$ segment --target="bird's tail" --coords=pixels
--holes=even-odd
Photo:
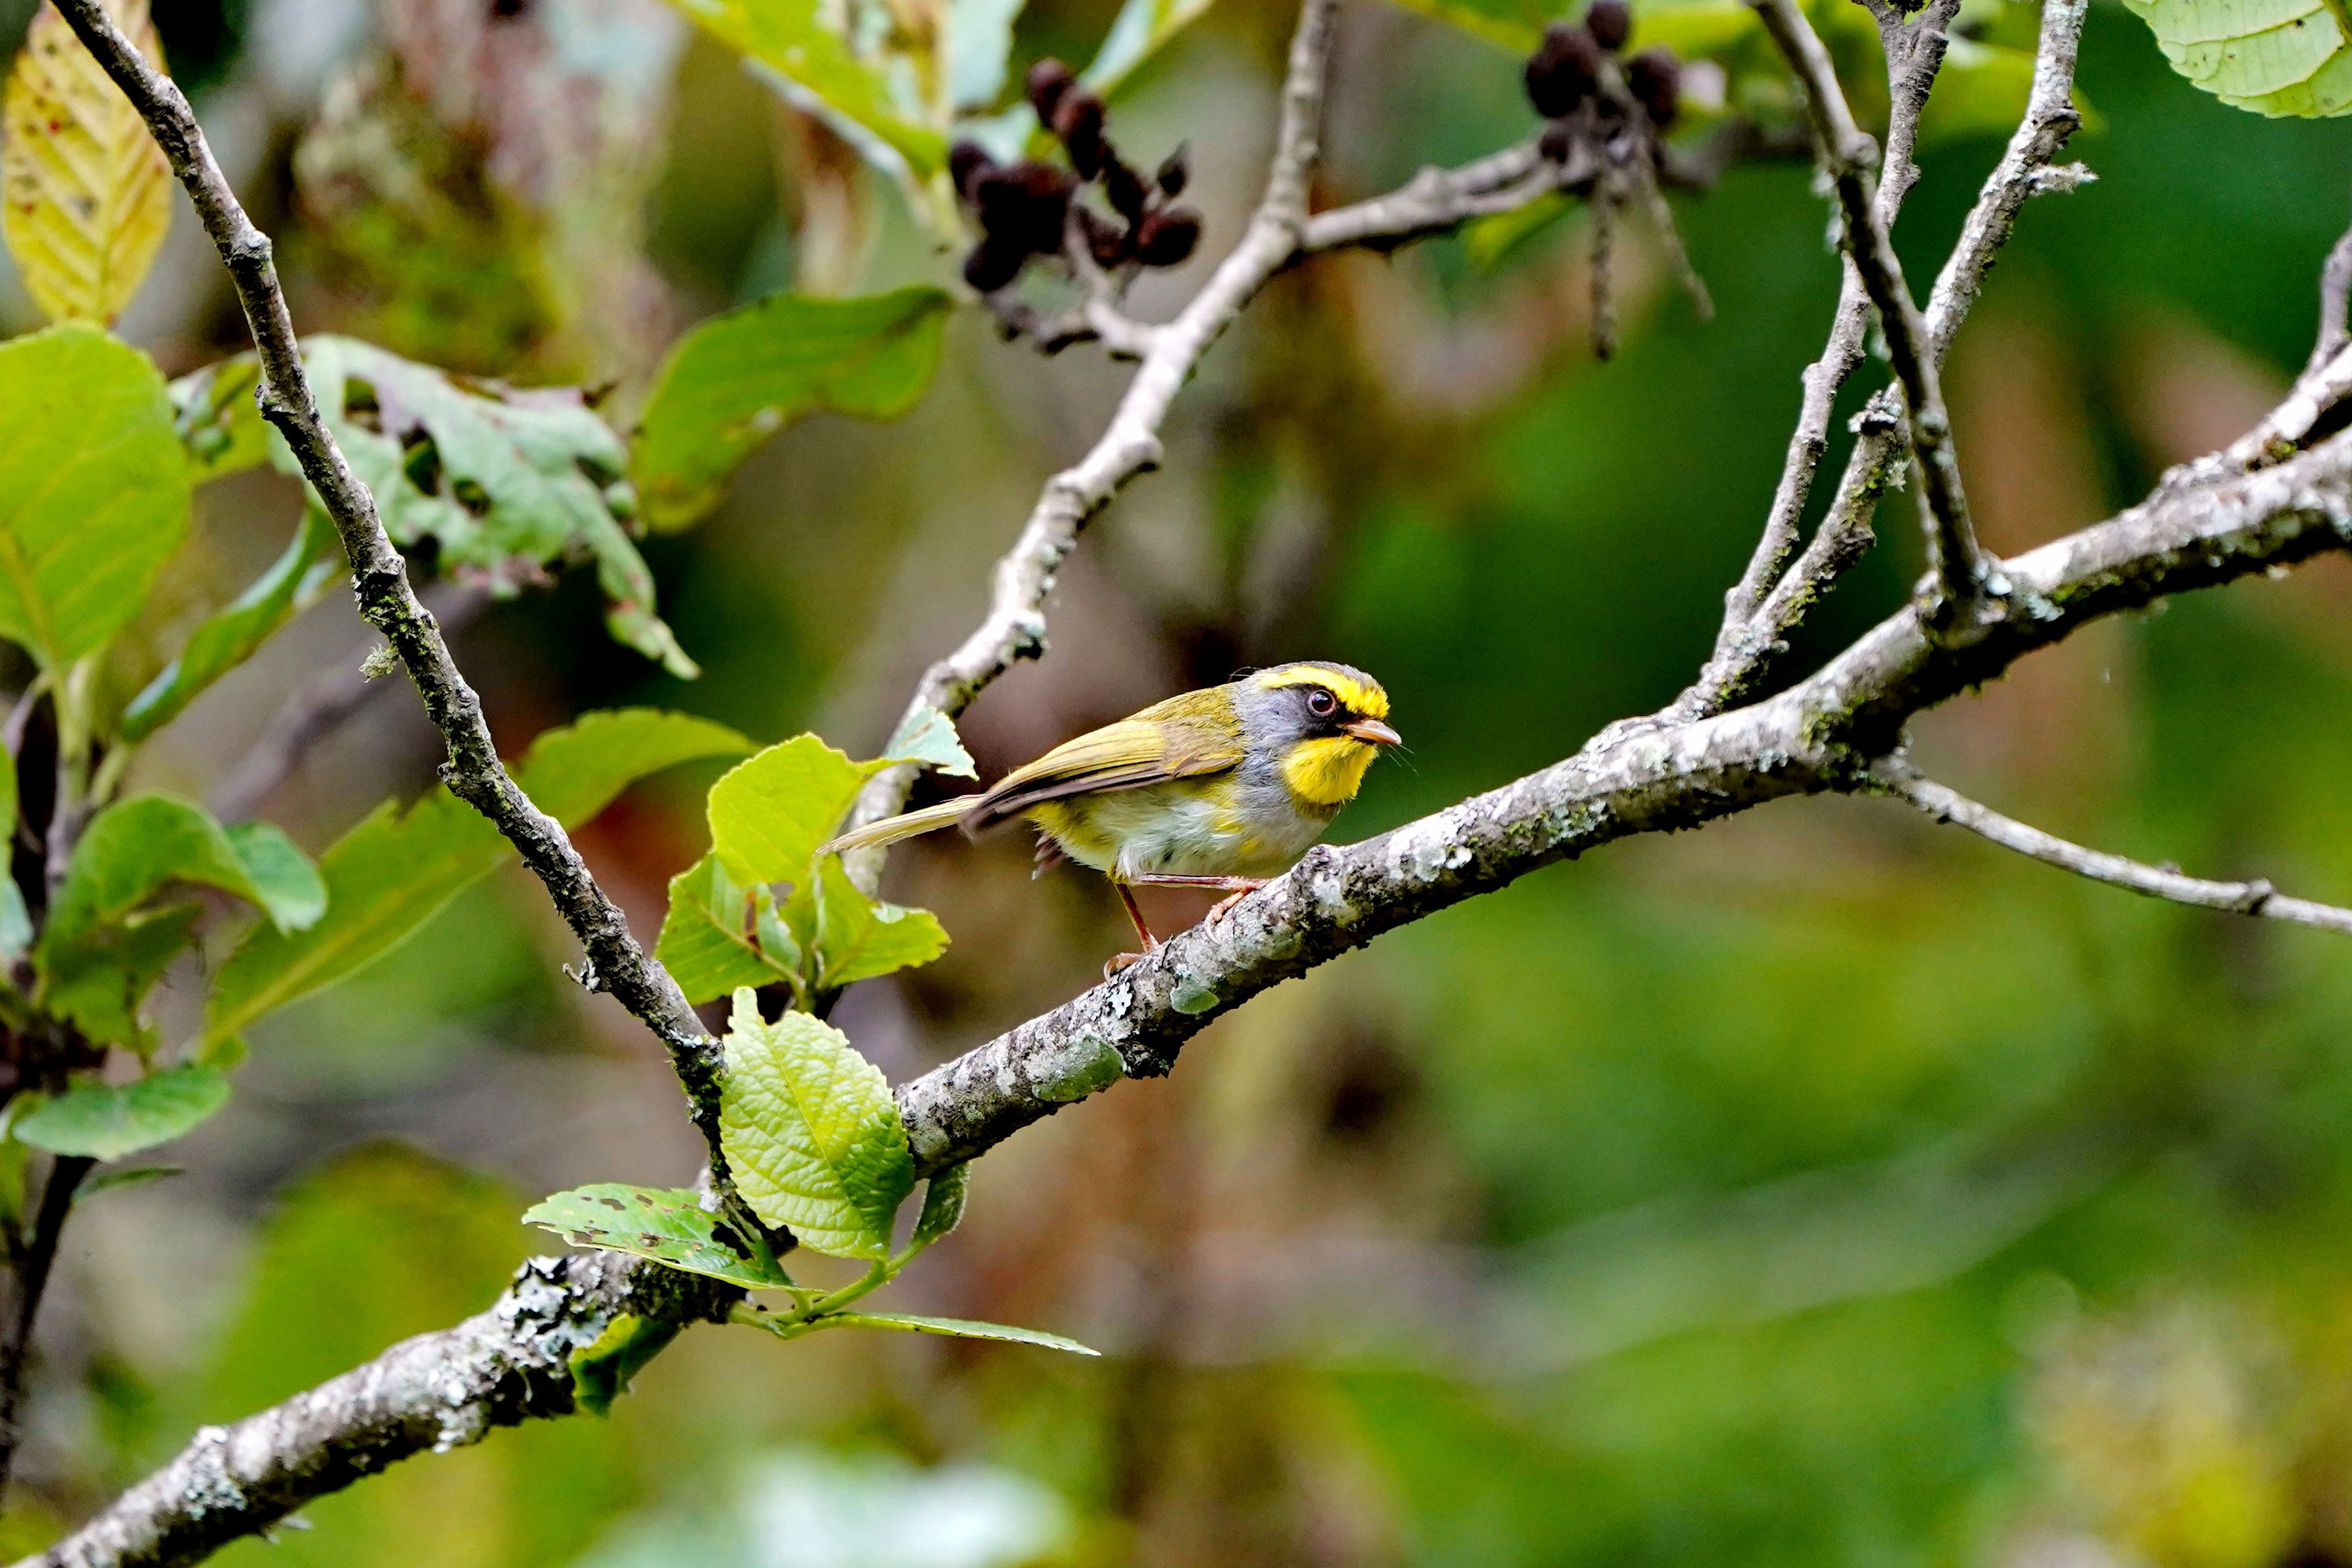
[[[968,799],[953,799],[925,809],[887,818],[850,831],[820,846],[818,853],[836,853],[891,844],[955,824],[970,808],[971,802]]]

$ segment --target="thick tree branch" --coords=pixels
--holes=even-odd
[[[721,1173],[717,1124],[719,1052],[667,972],[635,943],[621,913],[601,889],[559,823],[537,809],[500,764],[479,700],[454,663],[438,626],[413,591],[403,559],[381,525],[372,496],[357,479],[318,413],[268,240],[251,223],[215,162],[184,95],[123,37],[97,0],[58,0],[58,9],[90,52],[140,112],[193,202],[229,270],[257,346],[262,374],[257,395],[263,414],[281,434],[338,530],[350,562],[360,611],[397,653],[449,749],[441,775],[451,790],[494,822],[540,879],[583,947],[593,985],[614,995],[662,1039]]]
[[[605,1252],[529,1260],[492,1308],[451,1328],[404,1341],[362,1366],[231,1426],[202,1427],[179,1457],[116,1500],[107,1510],[23,1568],[149,1568],[196,1562],[234,1540],[266,1530],[310,1500],[407,1458],[478,1442],[494,1428],[573,1410],[570,1357],[595,1342],[619,1313],[675,1322],[721,1321],[741,1292],[710,1281]]]
[[[2005,816],[1923,776],[1898,758],[1887,758],[1871,768],[1872,781],[1888,794],[1913,806],[1937,821],[1962,827],[1997,844],[2060,869],[2154,897],[2208,909],[2284,921],[2352,935],[2352,910],[2280,894],[2269,881],[2220,882],[2189,876],[2168,866],[2158,867],[2075,844]]]
[[[1871,171],[1878,159],[1875,145],[1855,124],[1825,48],[1793,0],[1754,0],[1755,8],[1804,85],[1822,166],[1834,186],[1844,225],[1846,249],[1881,324],[1892,368],[1906,395],[1909,440],[1920,476],[1923,527],[1927,539],[1934,604],[1939,620],[1958,613],[1979,593],[1983,571],[1964,494],[1928,326],[1904,277]]]

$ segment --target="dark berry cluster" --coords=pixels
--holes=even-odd
[[[1632,16],[1625,0],[1592,0],[1580,25],[1557,21],[1548,27],[1537,50],[1526,62],[1524,77],[1528,98],[1539,115],[1553,122],[1543,141],[1547,154],[1564,162],[1579,132],[1573,123],[1588,105],[1606,106],[1607,58],[1621,52],[1631,36]],[[1654,47],[1622,62],[1623,89],[1654,128],[1664,129],[1675,120],[1679,109],[1680,66],[1671,50]]]
[[[982,236],[963,265],[964,279],[982,294],[994,293],[1013,283],[1031,256],[1063,256],[1074,226],[1089,259],[1106,271],[1129,267],[1168,267],[1190,257],[1201,235],[1199,214],[1175,201],[1186,186],[1189,170],[1181,147],[1146,179],[1122,159],[1108,136],[1104,99],[1081,84],[1065,63],[1049,57],[1035,64],[1026,78],[1027,97],[1068,156],[1068,169],[1030,158],[1001,165],[975,142],[958,142],[950,152],[950,172],[960,196],[978,222]],[[1107,216],[1076,198],[1088,184],[1097,184],[1113,216]]]

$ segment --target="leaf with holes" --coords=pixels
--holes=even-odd
[[[689,1189],[650,1189],[609,1183],[579,1187],[547,1197],[522,1215],[523,1222],[556,1232],[576,1245],[624,1252],[751,1289],[791,1289],[793,1281],[777,1267],[751,1257],[721,1228],[716,1217],[701,1208],[699,1195]]]
[[[148,273],[169,226],[173,201],[170,166],[135,109],[84,47],[55,7],[45,3],[35,16],[0,108],[0,227],[28,293],[50,319],[109,325],[119,316]],[[146,0],[106,0],[105,9],[149,61],[161,68],[163,59]]]
[[[889,1256],[894,1215],[915,1184],[912,1159],[896,1103],[880,1071],[860,1055],[840,1031],[804,1013],[787,1011],[776,1024],[764,1023],[750,988],[737,991],[727,1041],[720,1117],[722,1145],[739,1189],[756,1215],[770,1226],[788,1228],[803,1244],[829,1255],[880,1260]]]
[[[191,486],[163,378],[143,354],[90,327],[69,324],[0,344],[0,634],[23,645],[53,672],[100,648],[138,612],[157,573],[185,536]]]
[[[747,890],[730,877],[715,855],[707,855],[669,883],[669,904],[655,953],[690,1001],[698,1003],[728,995],[740,987],[782,984],[801,989],[801,946],[778,915],[772,891],[762,883]]]

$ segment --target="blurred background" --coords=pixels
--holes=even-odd
[[[900,1335],[688,1333],[604,1418],[543,1424],[363,1483],[223,1559],[239,1564],[1011,1568],[1018,1564],[1987,1564],[2015,1568],[2352,1564],[2352,964],[2326,935],[2161,906],[2034,866],[1884,803],[1806,800],[1548,871],[1286,985],[1204,1034],[1169,1081],[1126,1084],[988,1156],[963,1229],[893,1289],[893,1306],[1050,1327],[1103,1348],[1101,1361]],[[1556,759],[1602,723],[1666,700],[1696,667],[1759,526],[1837,282],[1808,168],[1747,165],[1675,207],[1718,312],[1697,321],[1636,223],[1616,360],[1591,358],[1582,218],[1496,244],[1327,258],[1279,278],[1178,404],[1166,463],[1099,521],[1061,579],[1049,656],[1001,680],[965,721],[984,777],[1169,692],[1302,654],[1351,661],[1385,680],[1411,754],[1379,769],[1335,836],[1359,838]],[[157,8],[166,50],[287,267],[298,322],[515,381],[609,382],[622,412],[684,325],[782,287],[851,292],[952,275],[887,190],[656,0],[186,0]],[[517,1221],[538,1196],[586,1180],[686,1184],[699,1151],[654,1040],[559,973],[573,948],[534,883],[510,868],[380,965],[257,1030],[235,1105],[170,1155],[184,1175],[93,1204],[70,1230],[42,1334],[8,1549],[37,1546],[186,1440],[487,1304],[541,1234]],[[2121,6],[2096,0],[2080,70],[2097,184],[2032,205],[1953,358],[1949,391],[1981,531],[2007,553],[2109,514],[2267,409],[2309,347],[2320,259],[2352,212],[2352,125],[2262,121],[2194,91]],[[683,684],[608,641],[589,573],[465,619],[457,648],[509,751],[581,709],[646,702],[714,716],[764,741],[812,728],[859,756],[879,745],[921,665],[962,635],[1042,480],[1091,443],[1125,373],[1086,347],[1047,361],[960,310],[932,389],[898,424],[816,417],[766,446],[698,530],[648,541],[667,617],[707,674]],[[1918,727],[1923,763],[1996,807],[2098,846],[2352,901],[2352,569],[2334,560],[2095,628]],[[1003,841],[907,845],[888,887],[938,912],[957,942],[938,965],[852,990],[835,1020],[899,1081],[1082,989],[1125,936],[1108,888]],[[1345,10],[1320,201],[1349,200],[1528,133],[1515,59],[1442,25],[1363,0]],[[1289,5],[1228,0],[1157,58],[1115,122],[1139,162],[1189,140],[1208,229],[1201,258],[1141,290],[1147,317],[1178,305],[1236,233],[1263,169]],[[139,783],[220,800],[279,705],[370,641],[334,595],[142,754]],[[316,850],[385,798],[425,789],[438,749],[407,688],[392,682],[255,805]],[[152,630],[160,649],[253,576],[299,518],[295,486],[263,471],[209,487]],[[649,935],[669,877],[700,853],[703,772],[640,787],[581,835],[593,867]],[[187,210],[121,330],[178,372],[243,340],[222,274]],[[1959,135],[1933,144],[1899,233],[1914,277],[1932,273],[2000,141]],[[1815,616],[1800,664],[1885,614],[1919,568],[1899,497],[1880,549]],[[1030,0],[1014,60],[1091,52],[1111,0]],[[38,324],[14,282],[0,282],[0,327]],[[14,47],[31,6],[5,0],[0,41]]]

